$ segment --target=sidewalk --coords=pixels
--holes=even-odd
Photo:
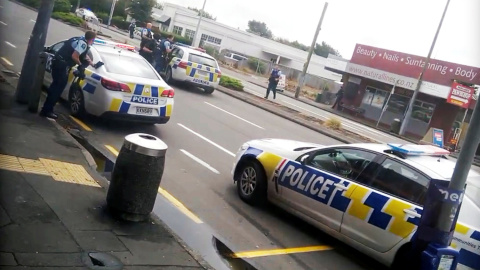
[[[64,130],[55,122],[28,112],[27,107],[12,101],[15,89],[0,78],[0,269],[7,269],[205,269],[209,268],[203,261],[199,261],[165,226],[160,220],[153,216],[147,222],[133,223],[119,221],[111,217],[106,207],[106,191],[107,181],[96,172],[93,158]]]

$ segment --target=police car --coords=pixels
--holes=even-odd
[[[211,94],[219,84],[221,73],[219,66],[216,60],[205,52],[205,50],[177,43],[175,48],[172,50],[169,63],[165,71],[165,79],[168,83],[172,83],[176,81],[189,83],[190,84],[204,89],[206,93]]]
[[[449,152],[443,149],[429,145],[359,144],[328,146],[288,140],[274,139],[260,139],[250,141],[242,145],[236,155],[232,173],[240,198],[249,204],[257,204],[268,200],[388,266],[399,266],[411,244],[410,242],[420,220],[430,179],[444,180],[448,181],[452,175],[456,163],[445,157]],[[460,251],[459,269],[480,269],[480,175],[471,170],[468,177],[467,187],[452,242],[452,246]]]
[[[88,54],[91,60],[95,63],[101,61],[105,64],[97,69],[89,66],[85,71],[86,78],[78,83],[72,83],[74,79],[73,71],[77,69],[73,67],[69,74],[68,83],[62,95],[63,99],[68,101],[72,116],[81,116],[85,113],[108,118],[153,124],[157,123],[162,124],[168,122],[172,113],[174,102],[174,89],[169,86],[146,60],[135,52],[135,47],[125,44],[111,42],[100,39],[96,39]],[[65,41],[63,41],[46,48],[47,52],[53,54],[61,48]],[[43,82],[48,86],[52,79],[49,64]]]

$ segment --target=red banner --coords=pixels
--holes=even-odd
[[[468,87],[456,82],[454,82],[451,89],[450,93],[447,99],[447,102],[467,109],[474,93],[474,89],[470,87]]]
[[[425,65],[426,58],[414,55],[378,48],[361,44],[357,44],[350,62],[356,64],[369,67],[416,79],[418,78],[422,69]],[[480,68],[457,64],[439,60],[431,59],[428,64],[423,80],[434,83],[447,86],[451,86],[453,80],[462,81],[466,83],[476,84],[480,84]]]

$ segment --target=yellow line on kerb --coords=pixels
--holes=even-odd
[[[183,213],[188,217],[198,224],[202,224],[204,222],[200,219],[192,212],[187,208],[178,200],[175,197],[165,190],[163,188],[159,187],[158,192],[162,195],[171,203],[176,207]],[[118,156],[119,153],[117,149],[110,145],[105,145],[106,148],[116,156]]]
[[[164,189],[160,187],[158,191],[161,195],[162,195],[168,200],[175,206],[183,213],[191,219],[196,223],[198,224],[202,224],[204,222],[201,220],[193,213],[188,209],[179,201],[173,196],[165,190]]]
[[[120,155],[119,154],[118,150],[113,147],[114,146],[109,145],[105,145],[106,148],[112,153],[116,156]]]
[[[90,131],[91,133],[92,129],[80,120],[72,116],[69,117],[84,129],[84,130],[89,131]]]
[[[232,254],[233,259],[234,258],[252,258],[269,256],[276,255],[283,255],[297,253],[302,253],[319,251],[332,250],[333,248],[329,246],[324,245],[322,246],[315,246],[301,247],[293,248],[279,249],[263,250],[249,251],[239,252]]]

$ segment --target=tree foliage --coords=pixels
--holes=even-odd
[[[320,44],[316,43],[314,50],[314,53],[320,56],[327,57],[328,57],[329,52],[330,53],[337,56],[341,57],[340,53],[338,51],[328,44],[326,42],[322,41],[322,44]]]
[[[188,7],[188,9],[195,11],[198,13],[198,17],[199,16],[201,15],[202,17],[216,21],[217,18],[213,16],[213,15],[209,13],[204,10],[203,11],[198,9],[199,8],[192,7]]]
[[[262,22],[254,20],[250,20],[249,22],[248,20],[248,27],[247,31],[261,36],[267,38],[271,39],[273,36],[272,32],[267,26],[264,22]]]
[[[129,12],[130,16],[134,18],[136,21],[140,22],[144,22],[151,21],[151,17],[152,9],[155,6],[156,0],[134,0],[130,3],[129,8]]]

